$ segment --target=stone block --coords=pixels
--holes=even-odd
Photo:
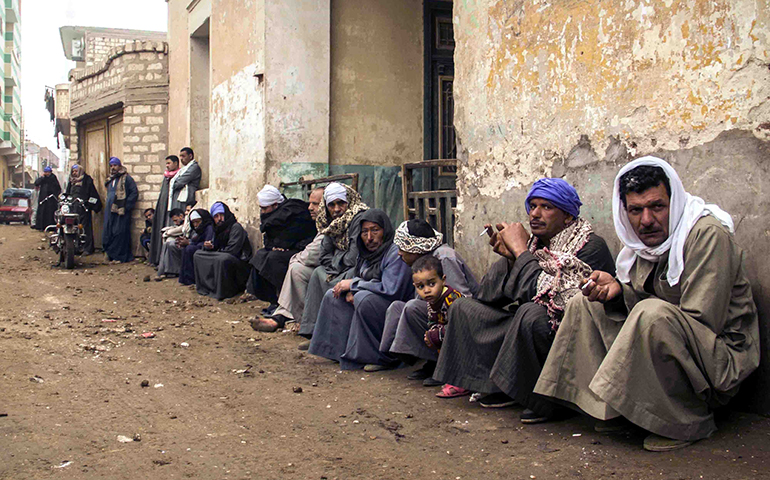
[[[156,63],[148,65],[147,68],[148,71],[159,71],[163,69],[163,64],[159,62],[160,63]]]
[[[151,131],[154,132],[160,132],[160,127],[158,126],[153,126],[152,128],[151,126]]]
[[[123,123],[127,125],[137,124],[141,124],[141,118],[137,116],[126,116],[124,115],[123,119]]]
[[[144,135],[142,138],[142,142],[144,143],[148,143],[157,142],[159,139],[157,135]]]
[[[144,200],[155,201],[159,198],[159,193],[161,192],[153,191],[146,191],[148,192],[143,192],[139,194],[140,198]]]
[[[163,175],[156,175],[150,174],[152,175],[147,175],[145,180],[149,183],[155,183],[160,184],[163,180],[164,179]]]
[[[123,163],[136,163],[140,162],[140,155],[136,154],[125,154],[121,159]]]
[[[140,114],[151,113],[151,106],[145,105],[137,105],[133,106],[133,113],[136,114]]]
[[[163,173],[164,168],[159,165],[152,165],[151,168],[152,173],[156,174],[161,173]]]
[[[151,148],[152,152],[166,151],[166,144],[164,143],[152,143]]]
[[[134,133],[139,134],[144,134],[149,132],[150,131],[150,127],[142,126],[138,126],[134,128]]]
[[[153,108],[154,113],[158,114],[163,113],[163,105],[155,105]]]
[[[142,184],[137,184],[137,190],[140,192],[144,192],[149,191],[151,190],[151,186],[149,184],[145,183],[140,183]]]
[[[139,55],[140,60],[151,61],[155,59],[155,55],[157,55],[153,52],[141,52]]]
[[[150,116],[146,117],[145,122],[148,125],[161,125],[165,123],[164,117],[160,116]]]
[[[164,167],[165,163],[161,164],[161,160],[159,155],[151,154],[145,154],[147,155],[143,155],[144,159],[145,162],[149,164],[154,164],[163,165]]]
[[[140,138],[141,137],[133,135],[135,136],[124,136],[124,143],[136,143],[140,142]]]
[[[145,145],[136,145],[132,147],[132,151],[135,152],[147,152],[149,151],[149,147]]]
[[[139,165],[135,166],[134,171],[137,173],[150,173],[151,171],[151,166],[147,165]]]

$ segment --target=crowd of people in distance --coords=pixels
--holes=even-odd
[[[562,178],[542,178],[533,183],[525,200],[527,222],[486,224],[489,246],[498,257],[479,282],[459,254],[424,220],[410,219],[395,228],[385,211],[367,206],[355,190],[338,182],[311,190],[308,201],[286,198],[275,186],[265,185],[257,195],[263,247],[254,251],[245,230],[225,203],[216,201],[207,209],[194,207],[201,172],[191,149],[183,148],[179,156],[169,155],[157,207],[145,210],[146,227],[141,238],[149,263],[157,267],[157,281],[169,278],[216,299],[262,300],[270,305],[249,324],[259,332],[293,331],[302,338],[297,348],[339,364],[340,369],[361,369],[372,372],[420,364],[406,376],[428,387],[440,387],[436,395],[446,399],[474,394],[482,408],[523,407],[519,420],[527,425],[555,420],[577,412],[594,417],[597,432],[619,431],[634,425],[648,431],[643,448],[652,451],[668,451],[684,447],[715,432],[714,409],[727,404],[759,362],[760,348],[757,312],[745,270],[744,253],[733,239],[734,227],[730,214],[686,192],[676,171],[664,160],[647,156],[628,163],[617,174],[611,196],[615,231],[623,247],[616,258],[580,211],[582,204],[576,189]],[[105,214],[104,248],[110,261],[131,260],[129,221],[137,196],[136,186],[117,158],[111,158]],[[93,182],[76,164],[66,189],[98,210],[102,203],[91,201]]]

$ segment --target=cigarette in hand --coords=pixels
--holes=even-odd
[[[485,226],[479,235],[480,236],[482,236],[488,233],[488,228],[486,227]]]
[[[589,278],[587,282],[581,287],[581,290],[586,291],[587,288],[591,285],[595,283],[594,280]]]

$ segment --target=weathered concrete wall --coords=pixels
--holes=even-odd
[[[170,152],[175,154],[181,148],[190,144],[189,117],[190,113],[189,100],[190,77],[189,73],[190,63],[190,41],[188,29],[187,6],[190,2],[186,0],[169,0],[168,28],[169,60],[169,73],[170,85],[174,85],[169,91],[169,138]]]
[[[212,87],[210,130],[209,187],[204,199],[207,206],[218,200],[226,202],[249,232],[253,240],[259,238],[257,234],[259,211],[255,196],[265,183],[266,160],[265,153],[264,86],[256,76],[264,62],[264,0],[219,0],[212,3],[210,30],[211,47]]]
[[[577,186],[584,204],[583,213],[618,252],[611,216],[612,181],[620,165],[639,155],[656,154],[670,160],[682,178],[688,191],[731,212],[737,224],[736,239],[749,252],[747,266],[764,325],[763,351],[769,354],[767,321],[770,317],[770,247],[765,220],[770,202],[764,192],[770,188],[767,159],[770,152],[770,5],[764,0],[711,1],[693,0],[654,2],[608,0],[594,3],[479,0],[455,3],[455,121],[459,141],[457,246],[479,275],[493,259],[483,239],[477,236],[484,222],[524,220],[523,198],[532,181],[544,175],[561,176]],[[770,390],[770,363],[765,361],[753,384],[745,390]],[[754,406],[770,412],[770,396],[751,396]]]

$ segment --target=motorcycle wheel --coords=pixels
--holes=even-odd
[[[63,251],[65,268],[68,269],[73,269],[75,264],[74,257],[74,253],[75,249],[74,244],[74,240],[72,236],[66,235],[64,241],[65,239],[65,247]]]

